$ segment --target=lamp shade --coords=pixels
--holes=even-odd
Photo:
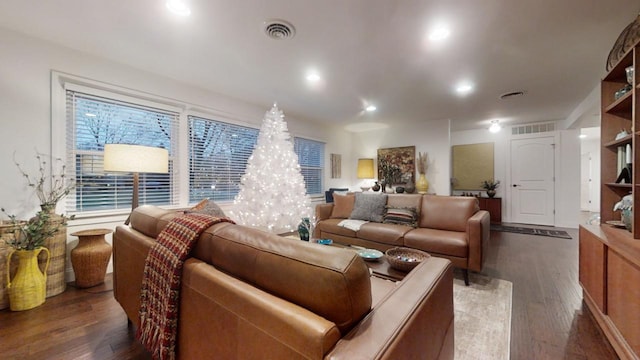
[[[372,159],[358,159],[357,176],[358,178],[363,179],[372,179],[374,176],[374,160]]]
[[[160,148],[136,145],[120,144],[106,144],[104,150],[104,171],[123,172],[154,173],[168,173],[168,150]]]

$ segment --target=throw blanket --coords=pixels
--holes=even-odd
[[[151,249],[146,259],[141,292],[140,325],[136,333],[136,337],[152,355],[154,359],[175,359],[180,284],[183,265],[193,245],[203,231],[212,225],[223,221],[234,222],[228,219],[215,217],[210,215],[194,213],[189,213],[173,219],[158,236],[157,242]]]
[[[346,219],[337,224],[339,225],[338,226],[344,227],[353,231],[359,231],[361,226],[366,223],[367,223],[367,221],[359,220]]]

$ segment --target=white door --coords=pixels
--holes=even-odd
[[[545,137],[521,139],[515,139],[511,141],[511,187],[512,221],[518,223],[546,225],[554,225],[554,151],[555,141],[553,136]]]

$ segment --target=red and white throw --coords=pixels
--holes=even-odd
[[[234,222],[226,218],[220,218],[205,214],[189,213],[173,219],[157,237],[157,242],[151,249],[146,259],[141,292],[140,325],[136,333],[136,337],[152,355],[154,359],[175,359],[175,350],[179,309],[180,285],[183,265],[193,246],[203,231],[214,224],[221,222]]]

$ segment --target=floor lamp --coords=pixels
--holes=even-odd
[[[106,144],[104,150],[104,172],[128,172],[133,173],[133,182],[132,211],[138,207],[139,193],[139,173],[168,173],[168,151],[165,149],[154,147],[136,145],[120,144]],[[125,222],[126,226],[129,224],[130,216]]]

